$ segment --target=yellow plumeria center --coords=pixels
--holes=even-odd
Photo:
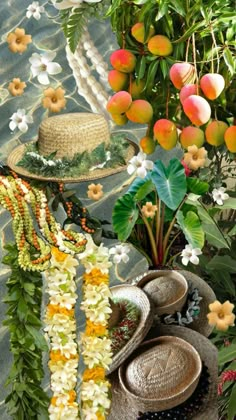
[[[69,255],[61,251],[57,248],[56,247],[52,247],[52,251],[51,251],[57,262],[64,262],[65,260],[68,256]]]

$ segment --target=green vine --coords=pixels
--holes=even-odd
[[[48,413],[47,411],[49,399],[41,387],[41,381],[44,375],[42,363],[42,351],[48,351],[48,347],[43,335],[40,330],[42,326],[40,319],[40,315],[42,294],[42,278],[40,273],[34,272],[26,272],[20,268],[18,261],[18,252],[16,244],[9,244],[4,247],[9,252],[3,259],[3,263],[9,266],[12,270],[11,275],[6,284],[8,291],[7,296],[4,301],[8,305],[7,314],[7,318],[3,323],[8,327],[10,334],[10,349],[13,356],[13,363],[6,384],[12,388],[5,401],[8,406],[9,413],[14,420],[44,420],[48,419]]]

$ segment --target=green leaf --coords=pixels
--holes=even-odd
[[[216,255],[215,255],[207,265],[207,267],[206,265],[207,270],[218,270],[227,271],[230,273],[236,273],[236,260],[231,258],[229,255],[220,256]]]
[[[223,202],[223,205],[217,205],[213,207],[216,208],[223,210],[226,209],[232,209],[236,210],[236,198],[232,197],[229,198]]]
[[[151,173],[151,178],[157,190],[158,195],[160,199],[166,204],[166,206],[173,210],[176,210],[183,199],[185,195],[187,187],[186,184],[186,178],[183,166],[178,159],[174,158],[169,162],[169,164],[166,168],[160,160],[155,162],[153,171]]]
[[[187,213],[185,217],[182,212],[183,211],[178,211],[177,214],[177,219],[178,223],[182,230],[188,243],[192,245],[193,248],[199,248],[201,249],[204,245],[204,232],[202,228],[200,220],[196,213],[189,211]]]
[[[236,223],[235,225],[228,233],[229,236],[235,236],[236,234]]]
[[[236,415],[236,384],[234,384],[234,385],[231,392],[228,405],[228,420],[234,420]]]
[[[166,79],[166,78],[169,73],[169,67],[166,60],[165,59],[161,59],[163,60],[160,60],[160,66],[162,74],[164,79]]]
[[[218,355],[218,364],[221,365],[222,365],[228,362],[233,361],[236,357],[236,344],[230,344],[232,345],[223,348],[219,350]]]
[[[197,178],[187,177],[187,191],[197,195],[201,195],[205,194],[208,190],[209,189],[209,185],[207,182],[201,181],[201,180]]]
[[[152,61],[150,65],[147,73],[146,82],[144,89],[149,88],[149,90],[153,87],[155,79],[155,78],[159,64],[159,60],[157,59],[154,60],[156,61]]]
[[[139,211],[133,198],[131,194],[126,194],[117,200],[114,206],[112,214],[112,221],[114,230],[117,234],[120,241],[125,242],[129,237],[138,218]]]
[[[235,71],[235,62],[231,52],[229,48],[224,48],[223,53],[223,57],[226,64],[231,75],[232,76],[234,75]]]
[[[46,351],[48,350],[48,346],[46,341],[42,333],[37,329],[30,325],[26,324],[25,327],[27,331],[31,334],[35,341],[36,346],[42,350]]]
[[[229,245],[220,229],[217,224],[214,220],[209,214],[206,209],[202,207],[200,203],[198,203],[199,205],[197,208],[199,217],[200,217],[202,224],[203,229],[204,229],[207,241],[212,245],[219,249],[224,248],[228,248],[229,250]]]
[[[155,187],[154,186],[151,180],[147,180],[144,184],[140,186],[135,195],[134,198],[136,201],[140,201],[144,199],[147,195],[153,191]]]

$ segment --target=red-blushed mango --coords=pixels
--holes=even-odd
[[[226,145],[228,149],[231,153],[236,153],[236,125],[232,125],[234,126],[231,126],[225,131],[224,138]]]
[[[210,74],[205,74],[200,80],[200,86],[202,91],[206,97],[208,99],[213,100],[217,98],[222,92],[225,86],[225,81],[222,75],[221,75],[217,73],[208,73]]]
[[[139,42],[143,44],[149,41],[150,38],[155,34],[155,30],[153,26],[151,26],[150,25],[149,30],[147,35],[145,39],[145,27],[143,22],[138,22],[132,26],[131,31],[132,36]]]
[[[211,122],[210,122],[205,131],[206,141],[213,146],[217,146],[215,147],[221,146],[224,142],[224,135],[227,129],[228,129],[228,125],[226,123],[222,121],[215,120]]]
[[[126,112],[129,108],[132,102],[132,98],[130,94],[128,92],[124,91],[120,91],[113,95],[109,100],[107,104],[107,111],[111,113],[112,114],[121,114]]]
[[[126,113],[127,118],[131,121],[135,123],[138,123],[145,124],[150,122],[153,116],[153,109],[151,105],[148,101],[140,99],[136,99],[138,100],[133,101],[131,105]]]
[[[126,73],[121,72],[117,70],[113,69],[114,70],[109,71],[108,76],[108,81],[112,89],[116,92],[118,92],[122,90],[126,90],[127,86],[128,88],[129,79],[129,75]]]
[[[140,140],[140,146],[143,152],[147,154],[152,154],[155,150],[157,142],[153,140],[153,138],[146,136]]]
[[[180,101],[182,104],[183,105],[184,100],[191,95],[196,95],[198,93],[197,90],[197,85],[195,84],[188,84],[184,86],[183,86],[180,91],[179,95]]]
[[[184,128],[180,134],[180,140],[182,147],[186,149],[190,146],[195,145],[199,148],[201,148],[204,143],[205,139],[204,133],[200,128],[191,126],[188,126]]]
[[[170,150],[175,147],[176,144],[178,139],[178,134],[176,126],[173,122],[167,119],[159,119],[161,120],[157,120],[153,128],[154,136],[158,141],[162,148],[166,150]]]
[[[170,69],[170,74],[169,72],[170,79],[176,88],[179,89],[188,84],[192,84],[195,80],[196,78],[196,74],[194,66],[187,62],[182,62],[184,63],[175,63]]]
[[[130,93],[133,99],[139,99],[142,94],[142,92],[145,86],[145,82],[142,78],[137,84],[137,81],[135,80],[133,80],[130,85],[129,89],[129,93]]]
[[[162,56],[168,56],[172,54],[173,48],[171,41],[166,36],[162,35],[154,35],[148,42],[148,46],[147,44],[148,49],[153,55]]]
[[[118,125],[125,125],[128,121],[128,120],[125,114],[111,114],[112,118],[113,121]]]
[[[186,115],[194,125],[200,126],[208,122],[211,116],[211,108],[209,104],[205,99],[200,96],[196,95],[191,95],[184,101],[183,106],[184,112]]]
[[[120,49],[113,52],[110,57],[110,61],[113,68],[119,71],[126,73],[132,73],[135,68],[136,63],[136,59],[135,55],[131,52],[125,49]]]

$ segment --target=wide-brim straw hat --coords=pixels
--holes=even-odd
[[[72,158],[76,153],[91,152],[100,144],[104,142],[107,146],[110,142],[110,135],[108,123],[103,115],[90,113],[68,113],[47,118],[40,124],[37,143],[39,154],[43,156],[48,156],[52,153],[56,152],[56,159],[60,159],[64,157]],[[95,169],[79,176],[67,176],[63,177],[53,176],[45,176],[33,173],[26,168],[18,165],[25,153],[26,149],[26,145],[35,144],[36,140],[20,145],[13,150],[8,157],[7,164],[13,171],[22,176],[37,180],[48,181],[71,183],[75,183],[103,178],[125,170],[129,161],[139,150],[138,146],[124,135],[124,139],[128,141],[128,147],[125,154],[125,160],[126,164],[113,167],[99,169]]]
[[[123,362],[139,345],[147,334],[153,323],[153,317],[154,315],[152,306],[150,301],[146,294],[139,288],[135,286],[129,285],[118,285],[111,288],[112,297],[116,299],[125,299],[135,304],[140,312],[140,316],[138,324],[136,329],[134,333],[130,339],[120,351],[113,356],[112,363],[109,368],[108,374],[109,374],[119,367]]]
[[[182,274],[188,282],[189,287],[198,288],[199,296],[203,298],[199,303],[200,311],[199,315],[189,324],[185,326],[199,332],[207,337],[212,333],[214,327],[208,324],[207,314],[209,313],[209,304],[216,300],[216,297],[214,292],[208,284],[202,279],[198,276],[188,271],[184,270],[179,270],[178,273]],[[142,288],[148,279],[152,279],[155,278],[155,274],[159,272],[159,270],[150,270],[140,274],[134,278],[129,279],[128,282],[132,284],[135,284]]]
[[[208,369],[209,375],[209,387],[207,395],[205,396],[203,404],[193,416],[191,419],[196,420],[215,420],[218,418],[217,409],[217,383],[218,375],[217,352],[216,348],[208,339],[197,332],[184,327],[174,326],[169,326],[159,325],[154,332],[150,329],[150,337],[148,333],[148,339],[151,338],[161,336],[172,336],[181,338],[193,346]],[[117,371],[108,377],[111,383],[112,397],[111,411],[108,417],[108,420],[132,420],[137,419],[139,411],[134,401],[121,385],[119,380],[118,371]],[[162,411],[162,409],[156,410],[156,405],[153,410],[150,409],[147,411]],[[130,357],[133,359],[137,353],[135,351]]]

